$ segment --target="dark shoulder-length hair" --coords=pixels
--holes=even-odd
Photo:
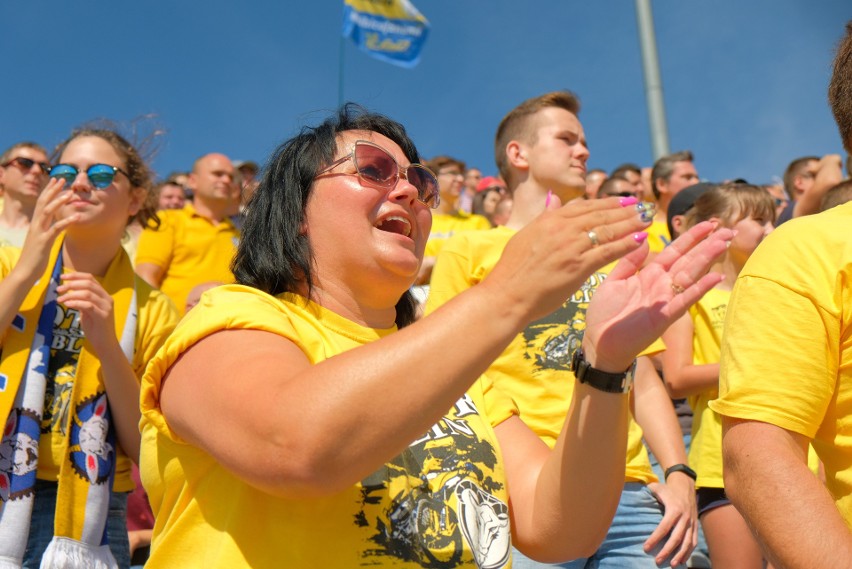
[[[420,162],[418,151],[401,124],[385,116],[370,112],[354,103],[348,103],[316,127],[304,127],[301,132],[278,147],[269,159],[257,189],[247,206],[239,246],[231,267],[237,283],[253,287],[272,295],[288,292],[298,292],[306,285],[309,298],[313,285],[313,254],[309,238],[303,229],[307,204],[316,174],[333,161],[337,151],[338,136],[345,131],[360,130],[379,133],[396,142],[411,163]],[[396,305],[396,325],[402,327],[414,321],[416,304],[410,292],[406,291]]]

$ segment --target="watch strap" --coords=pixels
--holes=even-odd
[[[614,373],[606,372],[593,368],[589,362],[585,359],[585,355],[581,347],[574,352],[572,359],[572,370],[577,380],[599,390],[610,393],[627,393],[631,389],[635,367],[635,361],[626,371],[619,373]]]
[[[669,475],[675,472],[682,472],[695,481],[697,480],[697,473],[687,465],[682,463],[680,464],[676,464],[666,469],[664,475],[664,479],[667,480]]]

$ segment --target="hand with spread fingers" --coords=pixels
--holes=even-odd
[[[20,271],[24,271],[33,278],[38,278],[46,268],[51,248],[59,234],[71,224],[78,219],[79,214],[73,214],[62,218],[59,213],[61,207],[71,199],[73,192],[63,190],[66,181],[52,178],[37,199],[31,224],[22,248],[21,258],[18,264]]]
[[[587,358],[597,368],[618,373],[629,367],[632,359],[625,359],[625,354],[637,354],[662,334],[667,327],[710,289],[722,280],[722,275],[707,272],[712,264],[726,249],[734,234],[730,229],[716,229],[716,223],[702,222],[676,240],[643,269],[639,270],[647,252],[647,247],[643,247],[628,254],[619,262],[596,293],[589,306],[586,322],[587,328],[583,344]]]
[[[642,247],[647,235],[643,230],[648,227],[653,217],[653,206],[639,202],[634,198],[616,198],[568,202],[562,207],[554,197],[543,214],[517,233],[509,242],[498,263],[488,277],[481,284],[485,286],[498,285],[502,292],[511,296],[510,305],[529,308],[532,319],[542,317],[562,305],[566,298],[578,290],[593,272],[623,256]],[[529,287],[530,282],[536,283],[536,287]]]

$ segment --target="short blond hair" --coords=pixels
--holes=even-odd
[[[538,112],[547,108],[561,108],[575,115],[579,115],[580,107],[579,98],[573,93],[569,91],[554,91],[526,100],[509,112],[500,122],[495,137],[495,161],[501,176],[507,183],[510,191],[514,190],[513,174],[506,155],[506,146],[513,140],[518,140],[530,144],[534,144],[536,135],[535,123],[532,119]]]

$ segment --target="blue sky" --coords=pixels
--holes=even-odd
[[[136,123],[140,135],[163,129],[153,165],[160,175],[189,167],[195,158],[212,150],[259,162],[303,124],[317,122],[338,103],[342,0],[301,2],[262,0],[150,1],[140,2],[39,0],[22,4],[5,2],[0,7],[0,51],[4,58],[0,119],[0,147],[25,138],[54,146],[78,124],[104,116],[128,127],[140,116],[156,116]],[[608,170],[625,161],[652,164],[634,1],[526,0],[412,0],[432,25],[419,65],[410,71],[372,59],[347,42],[343,50],[343,97],[389,115],[406,125],[424,157],[447,153],[493,174],[493,133],[501,117],[521,100],[563,87],[577,92],[584,104],[580,115],[592,150],[589,166]],[[825,97],[833,49],[852,13],[850,0],[655,0],[653,6],[671,150],[692,149],[701,177],[714,180],[739,176],[760,184],[782,174],[790,159],[809,154],[843,153]]]

